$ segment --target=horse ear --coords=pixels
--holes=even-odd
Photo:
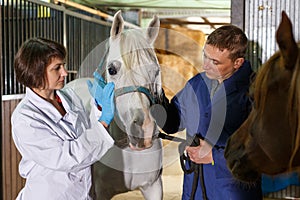
[[[124,21],[122,16],[121,15],[121,10],[119,10],[114,16],[114,18],[111,29],[110,34],[110,36],[115,37],[117,36],[123,31],[124,27]]]
[[[149,24],[148,29],[147,27],[146,37],[149,43],[152,44],[154,42],[158,35],[159,31],[160,23],[159,19],[155,14],[154,16],[150,23]]]
[[[292,70],[294,67],[297,59],[298,53],[298,48],[294,38],[292,24],[285,11],[282,11],[282,19],[276,33],[276,39],[279,46],[279,48],[283,57],[283,61],[286,68]]]

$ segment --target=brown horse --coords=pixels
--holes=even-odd
[[[284,11],[282,13],[282,20],[276,32],[276,38],[279,49],[260,69],[253,84],[253,95],[254,101],[253,108],[248,118],[236,132],[231,137],[228,141],[225,151],[225,157],[229,168],[235,177],[243,181],[250,182],[257,180],[262,173],[270,175],[273,175],[293,170],[300,166],[300,76],[299,51],[293,35],[292,25],[290,20]]]

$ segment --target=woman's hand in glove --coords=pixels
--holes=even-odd
[[[98,105],[102,106],[103,90],[106,84],[106,83],[103,78],[98,72],[94,72],[94,79],[93,84],[89,79],[87,82],[88,88],[91,95],[95,100]]]
[[[113,82],[109,82],[103,89],[103,93],[101,101],[102,111],[101,117],[99,119],[100,122],[105,122],[107,126],[110,124],[114,116],[115,105],[114,102],[114,84]]]
[[[102,113],[100,118],[99,119],[100,122],[103,122],[108,126],[112,120],[114,116],[114,111],[115,107],[114,102],[114,83],[110,82],[111,83],[106,84],[104,80],[100,74],[96,72],[94,72],[94,80],[92,84],[92,82],[88,80],[87,83],[89,91],[91,95],[95,100],[97,104],[97,105],[101,106],[102,110]]]

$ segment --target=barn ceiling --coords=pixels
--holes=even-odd
[[[231,0],[73,0],[74,2],[91,7],[97,9],[101,10],[114,9],[139,9],[144,13],[142,18],[148,18],[149,12],[152,17],[153,13],[160,14],[160,17],[178,17],[196,15],[215,16],[227,16],[230,12],[231,4]]]
[[[177,24],[186,26],[198,28],[197,26],[201,26],[201,29],[208,30],[203,32],[209,32],[219,26],[230,22],[230,18],[231,0],[70,0],[76,3],[96,9],[106,13],[111,14],[120,9],[125,10],[138,10],[140,14],[140,19],[145,20],[152,18],[153,15],[158,15],[162,23],[171,24]]]
[[[138,8],[169,8],[176,9],[174,8],[187,9],[230,9],[230,0],[74,0],[75,2],[88,5],[92,5],[96,7],[117,7]]]

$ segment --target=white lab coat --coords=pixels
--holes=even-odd
[[[61,99],[67,114],[62,116],[53,105],[41,98],[30,89],[26,87],[26,93],[25,97],[18,105],[14,111],[12,117],[12,133],[13,139],[17,148],[22,155],[22,159],[19,165],[19,171],[21,176],[26,179],[25,187],[21,190],[17,198],[19,200],[84,200],[92,198],[88,195],[91,185],[91,170],[90,166],[96,161],[100,159],[113,144],[114,142],[102,124],[97,121],[96,114],[96,106],[92,106],[90,116],[86,112],[80,99],[72,89],[68,88],[56,92]]]

